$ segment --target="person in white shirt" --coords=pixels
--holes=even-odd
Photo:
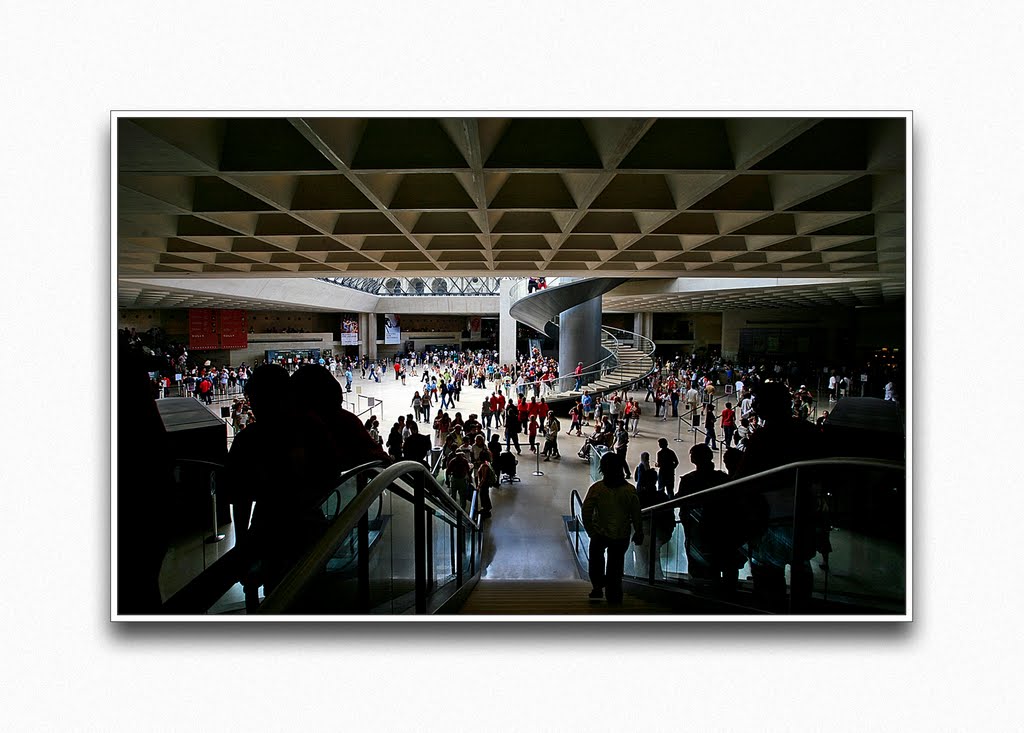
[[[885,393],[884,399],[887,401],[896,401],[895,390],[894,384],[890,379],[884,387]]]
[[[830,377],[828,382],[829,396],[829,402],[835,402],[837,398],[837,394],[838,380],[834,372]]]
[[[696,410],[699,400],[699,394],[697,390],[692,384],[685,394],[685,407],[688,412],[692,412],[692,416],[691,420],[694,425],[698,424],[699,418],[698,414]]]
[[[752,396],[748,396],[742,400],[740,404],[740,419],[748,419],[753,415],[752,400],[753,400]]]

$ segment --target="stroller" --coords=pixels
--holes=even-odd
[[[577,455],[582,459],[586,461],[590,460],[592,450],[594,446],[603,446],[610,449],[613,436],[611,433],[600,433],[600,432],[586,438]]]
[[[516,474],[517,459],[511,452],[505,451],[499,455],[495,465],[500,477],[499,481],[499,485],[506,482],[511,483],[520,482],[521,480]]]

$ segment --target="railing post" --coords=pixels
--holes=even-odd
[[[362,610],[368,610],[370,605],[369,572],[369,522],[368,518],[369,510],[360,517],[357,529],[357,590],[359,606]],[[364,490],[367,482],[365,472],[356,476],[356,492],[357,496]]]
[[[464,582],[465,573],[464,564],[466,541],[466,534],[465,527],[460,518],[457,518],[457,526],[455,530],[455,545],[453,553],[457,551],[457,557],[453,558],[455,561],[456,587],[461,588]]]
[[[425,494],[425,479],[422,473],[417,473],[414,478],[414,500],[413,504],[414,526],[414,540],[415,610],[417,614],[425,614],[427,609],[427,540]]]
[[[648,578],[649,584],[653,585],[655,580],[655,573],[656,551],[657,544],[656,527],[654,519],[654,512],[650,513],[650,527],[648,555]]]
[[[798,503],[800,469],[797,467],[794,471],[794,482],[792,504],[793,508],[792,531],[790,544],[791,548],[795,548],[797,533]],[[791,569],[790,580],[788,591],[788,613],[792,614],[794,609],[794,592],[793,583],[797,572],[795,565],[795,552],[790,558],[790,565]]]
[[[209,474],[209,485],[212,509],[212,534],[203,540],[205,544],[212,544],[217,543],[225,539],[225,535],[219,532],[219,528],[217,506],[217,495],[216,472],[211,470]]]

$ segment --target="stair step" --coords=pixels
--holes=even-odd
[[[610,607],[606,601],[589,600],[588,595],[591,588],[590,582],[579,580],[497,580],[481,579],[459,612],[464,615],[643,615],[672,613],[671,609],[636,598],[626,594],[621,607]]]

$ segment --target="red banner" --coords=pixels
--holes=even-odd
[[[189,309],[189,349],[195,351],[242,349],[248,346],[247,312],[243,310],[194,309]]]
[[[247,348],[248,341],[247,311],[243,310],[218,310],[219,325],[220,348],[230,350]]]

